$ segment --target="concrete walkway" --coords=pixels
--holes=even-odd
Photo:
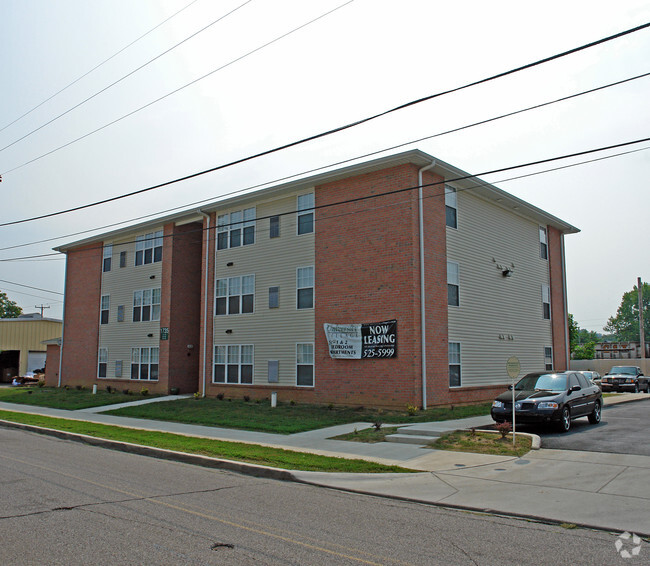
[[[434,450],[411,444],[383,443],[371,444],[331,440],[333,436],[370,427],[371,423],[356,423],[289,435],[282,435],[113,416],[100,411],[115,409],[115,405],[91,411],[68,411],[0,402],[0,409],[189,435],[257,444],[345,458],[359,458],[423,471],[415,474],[349,474],[293,471],[290,475],[279,469],[276,477],[338,489],[439,505],[568,523],[620,532],[627,531],[650,537],[650,493],[648,489],[650,474],[650,457],[642,456],[544,449],[531,451],[521,458]],[[430,424],[437,431],[462,429],[493,424],[490,417],[475,417]],[[605,405],[630,401],[649,402],[650,396],[646,394],[626,394],[605,398]],[[238,464],[237,471],[259,474],[259,466]],[[179,397],[145,400],[152,403]],[[265,475],[273,478],[272,468]]]

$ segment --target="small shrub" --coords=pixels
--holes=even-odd
[[[260,399],[256,399],[255,402],[257,404],[261,404],[262,400]]]
[[[249,395],[245,395],[243,398],[244,402],[248,403],[249,401],[250,403],[250,397]]]
[[[83,390],[83,386],[81,385],[77,385],[76,384],[75,389],[79,391]]]
[[[130,395],[131,393],[129,389],[124,389],[123,392],[124,395]]]
[[[112,394],[114,390],[113,389],[113,388],[109,385],[106,386],[106,391],[110,394],[111,392]]]
[[[218,393],[216,397],[217,397],[218,400],[223,400],[224,398],[224,393]]]
[[[406,405],[406,410],[409,416],[414,416],[419,410],[419,408],[417,406],[409,404]]]
[[[33,390],[30,389],[26,392],[30,395],[33,393]]]
[[[333,403],[329,403],[327,407],[330,411],[334,409],[334,407]]]
[[[512,431],[512,427],[510,422],[505,421],[496,425],[496,428],[501,435],[501,439],[505,439],[508,434]]]
[[[290,406],[294,406],[296,404],[294,400],[290,400],[289,402]]]
[[[64,385],[64,390],[69,390],[69,386],[68,385]]]
[[[380,431],[383,424],[383,423],[378,421],[374,423],[373,426],[375,430],[375,431],[379,432]]]
[[[470,434],[472,438],[476,438],[477,433],[476,432],[476,427],[471,427],[470,430]]]
[[[181,390],[177,387],[171,387],[169,391],[170,394],[173,395],[178,395],[180,391]]]
[[[201,397],[200,391],[199,393],[198,391],[194,393],[193,396],[195,400],[199,400]]]
[[[37,384],[39,388],[40,388],[44,387],[45,383],[45,379],[44,378],[40,378],[42,379],[39,379],[38,384]]]
[[[140,392],[142,396],[147,396],[149,392],[148,388],[144,387],[143,387]]]

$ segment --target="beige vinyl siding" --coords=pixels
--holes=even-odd
[[[460,307],[448,306],[449,341],[461,342],[461,386],[476,386],[505,383],[509,380],[506,370],[506,359],[516,355],[521,363],[522,373],[544,370],[544,347],[551,345],[551,321],[543,319],[542,300],[542,285],[549,285],[548,261],[540,259],[539,224],[474,195],[469,191],[458,191],[458,229],[447,228],[447,260],[459,263],[460,295]],[[497,265],[512,268],[513,263],[514,267],[511,277],[504,277]]]
[[[102,273],[101,295],[110,295],[109,324],[99,326],[99,348],[108,348],[107,378],[115,378],[115,362],[122,359],[122,379],[130,379],[131,371],[131,347],[159,347],[160,321],[133,322],[133,293],[137,290],[157,288],[162,287],[162,262],[135,266],[135,238],[145,232],[134,232],[113,241],[112,271]],[[118,305],[124,305],[124,322],[117,322]],[[123,250],[127,252],[126,267],[120,268],[120,254]],[[162,230],[162,226],[154,229],[147,229],[146,233]]]
[[[279,382],[273,386],[292,386],[296,384],[296,343],[314,342],[314,309],[297,310],[296,305],[296,277],[298,267],[313,266],[315,256],[314,233],[297,236],[296,214],[286,214],[297,209],[297,195],[313,192],[307,189],[280,198],[276,197],[269,201],[248,202],[236,208],[220,210],[218,215],[255,206],[257,219],[254,244],[231,249],[216,250],[216,279],[255,275],[254,313],[214,316],[214,345],[254,344],[254,385],[268,384],[268,360],[279,360]],[[269,238],[270,222],[268,216],[280,215],[280,237]],[[269,287],[279,287],[279,308],[269,309]],[[319,300],[315,292],[315,303]],[[210,308],[214,311],[214,302]]]
[[[61,337],[62,325],[61,321],[40,319],[17,319],[0,319],[0,351],[5,351],[15,350],[20,351],[20,355],[18,371],[19,375],[24,375],[27,370],[29,352],[46,352],[46,345],[42,344],[42,341]]]

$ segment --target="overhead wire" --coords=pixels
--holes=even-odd
[[[411,186],[375,194],[352,198],[324,205],[316,205],[308,210],[317,210],[359,202],[395,194],[404,193],[422,188],[430,187],[483,177],[502,172],[510,171],[576,157],[582,156],[650,141],[650,137],[641,139],[563,155],[491,170],[476,174],[469,174],[420,185]],[[509,179],[507,181],[541,174],[592,162],[603,160],[643,150],[650,149],[649,145],[648,147],[599,158],[542,171],[535,172]],[[57,253],[42,254],[17,258],[0,259],[0,262],[23,260],[56,256],[61,255]],[[298,209],[286,212],[254,218],[255,222],[275,216],[284,216],[296,214]],[[95,251],[104,247],[103,245],[91,246],[79,251],[83,252]],[[485,181],[475,186],[459,190],[470,190],[485,185]],[[197,231],[213,231],[218,227],[212,226],[208,228],[202,228]],[[242,224],[242,221],[226,223],[221,226],[230,226],[236,224]],[[118,243],[118,245],[134,244],[135,240]],[[175,235],[163,235],[162,238],[171,238]]]
[[[563,52],[478,80],[405,103],[371,116],[286,144],[211,168],[151,187],[130,193],[80,208],[85,208],[152,190],[189,179],[261,157],[337,133],[357,126],[409,107],[449,94],[457,92],[532,68],[639,31],[650,27],[649,22]],[[267,43],[219,68],[214,70],[159,98],[89,133],[40,156],[4,172],[4,174],[11,172],[89,136],[140,111],[197,82],[267,46],[303,28],[352,2],[351,0],[312,20]],[[75,208],[64,212],[81,209]]]
[[[199,0],[192,0],[190,3],[171,15],[155,26],[107,58],[102,61],[86,72],[32,108],[4,126],[0,128],[0,132],[22,119],[66,90],[117,56],[154,31],[198,1]]]
[[[221,199],[232,196],[264,186],[275,184],[291,179],[345,164],[354,161],[397,149],[420,142],[488,123],[568,100],[650,76],[650,72],[648,72],[576,93],[507,113],[455,128],[402,143],[319,167],[255,185],[239,189],[220,195]],[[216,200],[212,197],[169,209],[106,225],[66,235],[0,248],[0,251],[4,251],[81,235],[156,216],[166,213],[189,208]]]
[[[348,0],[342,4],[301,25],[250,51],[211,71],[199,77],[136,109],[89,132],[41,155],[3,172],[2,174],[8,174],[54,153],[90,136],[139,112],[149,107],[222,70],[287,37],[320,20],[355,1],[356,0]]]
[[[10,143],[0,149],[0,153],[49,125],[103,93],[149,65],[188,41],[226,18],[254,0],[246,0],[246,1],[192,34],[182,40],[121,77],[63,112]]]

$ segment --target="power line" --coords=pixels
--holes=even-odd
[[[490,118],[413,140],[405,142],[365,154],[273,180],[233,191],[224,194],[219,197],[224,198],[267,185],[274,184],[290,179],[319,171],[400,148],[416,143],[474,127],[543,107],[565,101],[612,87],[621,85],[632,81],[650,76],[649,72],[566,96]],[[213,197],[154,213],[94,228],[62,236],[1,248],[0,251],[4,251],[76,236],[136,221],[181,209],[199,205],[213,201]]]
[[[0,282],[27,288],[34,290],[36,290],[46,292],[63,296],[64,295],[63,293],[49,290],[35,287],[22,284],[10,281],[8,281],[0,279]]]
[[[385,111],[327,131],[237,160],[151,187],[88,205],[67,210],[62,212],[69,212],[127,197],[166,186],[251,160],[352,128],[392,113],[426,101],[498,79],[581,51],[650,27],[650,22],[641,25],[546,58],[457,87],[408,102]],[[201,80],[223,68],[283,38],[350,3],[350,1],[311,21],[219,68],[214,70],[207,74],[101,127],[38,157],[6,171],[5,174],[13,171],[72,144],[146,108],[175,93]],[[33,219],[49,217],[45,215]]]
[[[109,57],[98,64],[61,89],[50,96],[26,112],[4,126],[0,128],[0,132],[17,122],[60,94],[78,82],[118,55],[136,43],[188,8],[199,0],[194,0],[179,10],[122,48]]]
[[[73,144],[94,134],[161,101],[210,76],[279,41],[340,9],[353,2],[355,0],[348,0],[348,1],[321,15],[291,30],[229,62],[186,84],[112,121],[107,123],[102,126],[45,153],[4,172],[4,174],[12,172]]]
[[[498,173],[520,169],[570,158],[582,156],[617,148],[625,147],[639,143],[650,142],[650,138],[641,139],[564,155],[491,170],[476,174],[469,174],[422,185],[421,188],[429,187],[487,176]],[[421,186],[417,185],[375,194],[348,199],[325,205],[314,206],[309,210],[315,210],[364,201],[394,194],[403,193],[417,189]],[[613,155],[543,171],[535,172],[508,180],[536,175],[595,161],[607,159],[632,152],[628,151]],[[0,262],[23,260],[55,256],[59,253],[50,253],[18,258],[0,259]],[[255,218],[255,221],[267,219],[273,216],[284,216],[296,214],[297,210]],[[103,243],[101,246],[89,247],[82,251],[91,251],[103,248]],[[134,241],[120,242],[119,246],[134,243]],[[241,222],[231,222],[221,226],[229,226],[235,224],[241,224]],[[483,185],[479,184],[474,187],[461,190],[469,190]],[[175,237],[172,235],[167,235],[162,238]],[[208,228],[214,231],[215,226]],[[203,227],[200,231],[207,231]]]
[[[23,140],[88,102],[134,74],[178,47],[211,27],[234,13],[253,0],[246,0],[245,2],[179,42],[128,73],[65,111],[0,149],[1,152]]]

